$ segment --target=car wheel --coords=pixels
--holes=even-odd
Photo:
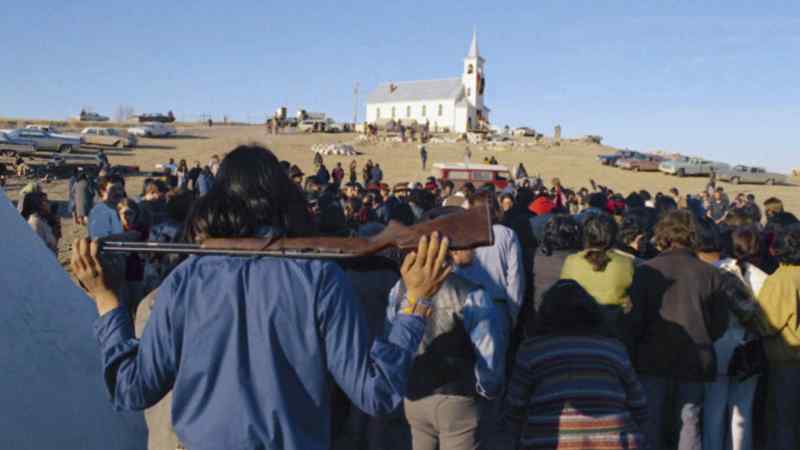
[[[677,172],[677,176],[681,177],[685,177],[686,175],[686,173],[684,169],[679,169]]]
[[[58,150],[58,153],[71,153],[73,149],[72,145],[71,145],[63,144],[65,145],[61,145]]]
[[[773,179],[768,179],[766,182],[767,185],[771,186],[775,185],[775,180]]]
[[[634,172],[639,172],[640,170],[641,169],[637,166],[634,166],[633,169]]]
[[[119,148],[123,148],[125,147],[125,143],[121,140],[119,140],[115,145],[115,147]]]
[[[731,179],[731,182],[736,185],[740,184],[741,182],[740,178],[739,177],[735,177]]]

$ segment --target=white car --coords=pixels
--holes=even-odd
[[[177,134],[175,127],[167,124],[154,122],[152,123],[147,123],[137,127],[129,128],[128,133],[135,136],[146,137],[169,137]]]
[[[84,145],[101,147],[105,146],[126,148],[135,147],[139,141],[137,137],[122,130],[114,128],[108,128],[90,127],[82,130],[81,134],[83,139]]]

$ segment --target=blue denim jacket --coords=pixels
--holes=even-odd
[[[475,369],[476,383],[476,392],[483,397],[492,399],[501,393],[505,380],[505,363],[509,332],[509,327],[505,310],[499,308],[484,289],[475,289],[468,295],[463,308],[463,324],[472,342],[476,357]],[[391,331],[396,325],[397,320],[403,316],[397,313],[403,307],[406,296],[402,279],[394,287],[389,296],[389,303],[387,309],[387,332]]]
[[[190,449],[277,449],[318,450],[330,448],[330,381],[337,383],[359,409],[373,415],[393,412],[404,397],[408,372],[424,331],[424,321],[416,316],[400,315],[388,336],[371,342],[364,315],[342,270],[335,263],[294,259],[206,256],[192,257],[176,268],[159,289],[153,311],[140,340],[135,339],[130,316],[120,307],[98,318],[94,328],[101,347],[106,383],[115,407],[120,410],[140,410],[156,404],[171,388],[173,392],[173,426],[179,438]]]

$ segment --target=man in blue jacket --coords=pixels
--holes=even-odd
[[[445,263],[449,243],[434,233],[405,258],[400,271],[407,289],[402,309],[387,337],[371,341],[364,316],[343,271],[334,263],[299,259],[214,256],[191,257],[176,268],[159,289],[151,315],[141,340],[135,339],[132,320],[115,295],[115,267],[104,267],[98,255],[98,242],[74,241],[72,270],[95,303],[100,316],[94,326],[100,344],[106,383],[114,405],[119,410],[142,410],[158,402],[171,388],[173,396],[173,426],[183,445],[194,450],[231,448],[319,450],[330,448],[330,379],[336,382],[358,407],[369,414],[386,414],[396,409],[405,396],[408,374],[432,307],[431,299],[452,270]],[[232,151],[223,162],[212,191],[197,202],[189,229],[189,238],[199,241],[207,237],[237,237],[275,235],[280,230],[308,231],[302,194],[290,180],[272,153],[258,146],[242,146]]]

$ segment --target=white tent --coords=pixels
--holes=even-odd
[[[94,305],[70,279],[52,253],[32,231],[0,189],[0,330],[0,448],[20,450],[62,449],[69,450],[141,450],[146,448],[147,432],[141,413],[116,413],[111,406],[103,381],[99,349],[92,325],[97,316]]]

